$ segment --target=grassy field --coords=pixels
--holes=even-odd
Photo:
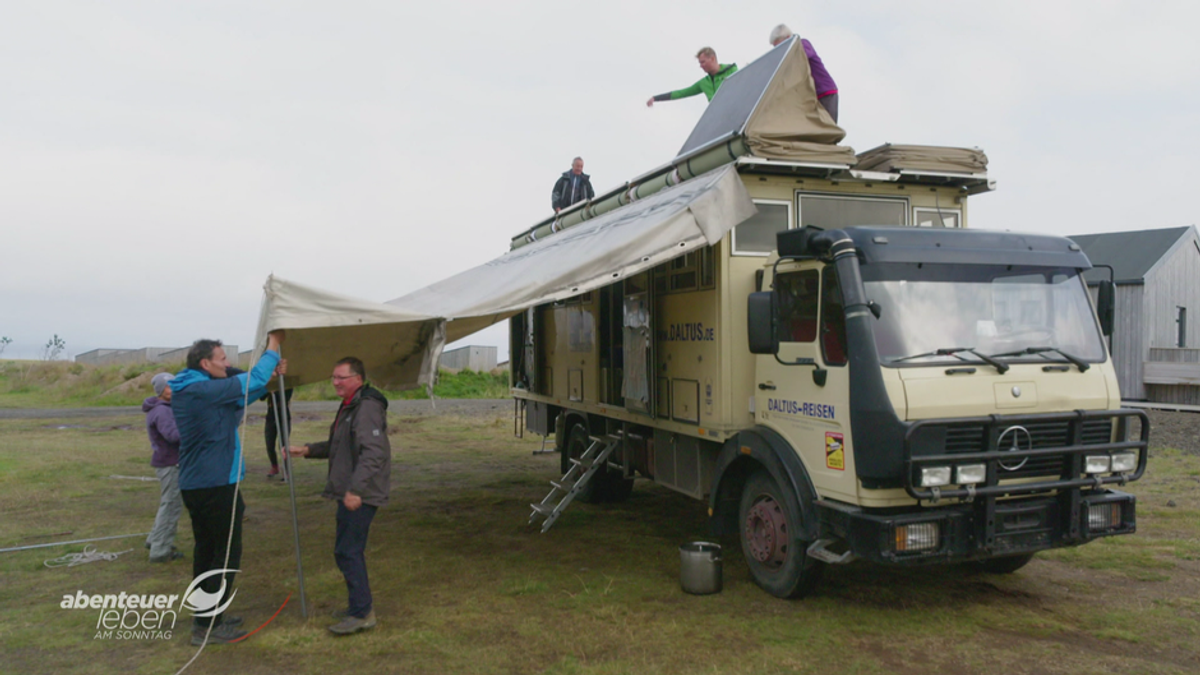
[[[140,405],[146,396],[152,395],[150,380],[158,372],[179,372],[184,364],[159,364],[145,363],[125,365],[98,366],[62,361],[0,361],[0,408],[58,408],[124,406]],[[508,397],[508,374],[494,374],[464,370],[456,373],[441,371],[434,393],[437,398],[490,399]],[[331,384],[325,381],[298,387],[294,395],[296,400],[338,400]],[[428,395],[424,387],[400,392],[387,392],[390,399],[427,399]]]
[[[1200,455],[1156,448],[1146,478],[1131,487],[1139,496],[1139,533],[1045,554],[1015,575],[993,577],[964,566],[898,571],[862,563],[830,568],[814,598],[795,602],[776,600],[753,586],[735,541],[725,541],[725,591],[697,598],[679,590],[679,544],[707,538],[704,505],[649,483],[639,483],[628,503],[602,506],[575,504],[545,536],[526,524],[529,502],[541,499],[557,469],[558,455],[531,455],[540,438],[512,439],[510,418],[391,417],[396,466],[391,506],[380,511],[372,530],[368,559],[380,625],[370,633],[339,639],[327,634],[328,614],[345,603],[345,587],[332,558],[334,508],[318,496],[324,481],[324,463],[301,462],[296,479],[310,619],[302,620],[297,595],[271,624],[242,644],[208,647],[187,672],[192,673],[809,673],[1200,673]],[[0,548],[147,531],[153,522],[158,484],[110,477],[152,475],[141,417],[95,420],[0,420]],[[0,671],[7,673],[173,673],[192,657],[184,616],[172,640],[121,641],[95,638],[98,611],[60,609],[61,596],[78,593],[182,593],[191,579],[190,562],[151,566],[139,537],[96,543],[104,551],[132,550],[113,561],[51,570],[42,564],[81,545],[0,554]],[[244,557],[233,611],[257,628],[297,589],[287,486],[266,481],[260,419],[247,427],[248,467]],[[296,423],[298,441],[322,438],[331,416],[306,415]],[[191,534],[185,513],[178,545],[190,554]]]

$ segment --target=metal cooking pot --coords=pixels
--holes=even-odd
[[[683,591],[692,594],[708,594],[717,593],[722,590],[722,569],[721,546],[715,543],[703,542],[690,542],[680,546],[681,568],[680,582]]]

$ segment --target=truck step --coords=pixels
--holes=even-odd
[[[809,557],[831,564],[845,564],[854,560],[858,557],[849,550],[842,553],[835,553],[827,548],[835,544],[846,545],[841,539],[818,539],[809,546],[806,552]]]
[[[538,504],[530,504],[532,511],[528,522],[532,523],[539,515],[545,518],[540,531],[544,533],[552,526],[559,516],[602,467],[609,466],[619,469],[624,468],[607,461],[623,438],[614,434],[600,437],[592,437],[592,442],[579,458],[569,458],[572,465],[560,479],[550,481],[553,490]],[[561,492],[565,494],[559,499],[556,495]],[[552,503],[553,499],[558,499],[556,504]],[[577,472],[581,472],[576,479]]]

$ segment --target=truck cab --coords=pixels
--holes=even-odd
[[[1097,537],[1131,533],[1135,528],[1135,498],[1112,488],[1141,477],[1149,425],[1141,411],[1121,410],[1115,375],[1081,274],[1092,266],[1073,243],[1058,236],[857,226],[828,232],[811,227],[779,233],[778,256],[763,269],[764,290],[750,295],[748,317],[749,350],[755,353],[755,429],[745,434],[771,447],[786,466],[752,497],[732,488],[718,489],[714,499],[729,525],[738,525],[755,577],[779,595],[798,595],[810,588],[817,564],[789,564],[788,532],[800,526],[808,558],[834,563],[858,556],[888,565],[977,560],[992,570],[1013,571],[1040,549],[1081,544]],[[717,473],[740,477],[735,458]],[[739,518],[732,519],[733,501],[740,502]],[[1131,427],[1139,429],[1139,439],[1127,440]]]

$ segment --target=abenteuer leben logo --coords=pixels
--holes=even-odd
[[[221,603],[227,584],[222,575],[220,588],[213,592],[206,591],[199,585],[213,576],[240,572],[234,569],[218,569],[209,571],[194,579],[182,596],[174,594],[131,594],[124,592],[117,594],[89,595],[80,590],[75,595],[64,595],[60,607],[64,609],[99,609],[93,639],[133,640],[171,640],[179,612],[186,609],[196,617],[210,617],[222,613],[232,603],[236,590]]]

